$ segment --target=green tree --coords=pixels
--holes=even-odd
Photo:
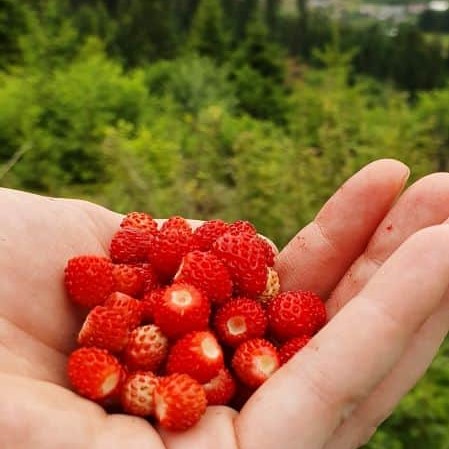
[[[246,38],[235,52],[232,62],[234,68],[232,76],[241,108],[244,111],[257,118],[272,120],[281,124],[284,120],[287,108],[286,72],[281,49],[270,39],[267,28],[261,19],[257,15],[248,25]]]
[[[221,4],[219,0],[201,0],[194,16],[188,40],[188,48],[204,56],[207,56],[217,61],[224,62],[228,46],[228,37],[225,29],[224,16]]]
[[[116,40],[116,44],[117,52],[123,60],[127,66],[136,66],[149,61],[173,56],[176,52],[174,30],[174,26],[170,12],[171,5],[169,1],[165,0],[153,0],[149,1],[135,0],[117,0],[114,16],[117,25]]]
[[[20,36],[26,32],[28,24],[27,23],[27,9],[23,4],[14,0],[0,0],[0,68],[4,68],[10,64],[18,63],[21,58],[21,49],[19,43]]]

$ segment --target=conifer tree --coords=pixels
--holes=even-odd
[[[220,0],[201,0],[195,14],[190,31],[188,42],[188,48],[202,55],[207,56],[219,62],[223,62],[228,48],[228,37],[224,25],[224,15]]]

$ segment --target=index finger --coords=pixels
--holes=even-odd
[[[388,159],[376,161],[366,166],[352,177],[331,197],[318,214],[314,221],[301,230],[286,246],[277,257],[276,268],[279,273],[283,290],[295,290],[300,289],[311,290],[325,298],[327,297],[353,262],[364,250],[370,238],[401,192],[409,174],[409,168],[399,161]]]

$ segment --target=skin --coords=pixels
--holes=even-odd
[[[53,199],[0,188],[0,208],[2,215],[0,230],[0,360],[0,447],[7,449],[98,449],[102,448],[153,449],[215,448],[220,449],[354,449],[365,443],[398,402],[425,372],[449,328],[449,226],[444,222],[449,216],[449,174],[434,174],[424,178],[402,192],[408,175],[408,168],[394,160],[381,160],[368,165],[346,182],[324,206],[313,222],[300,231],[278,255],[276,264],[284,289],[313,289],[326,299],[330,320],[308,345],[272,376],[253,396],[239,414],[226,407],[210,407],[198,425],[183,433],[175,433],[153,428],[143,419],[122,415],[108,415],[98,406],[69,391],[65,374],[65,363],[83,319],[79,310],[68,301],[64,292],[61,275],[68,258],[84,253],[107,254],[108,242],[120,223],[121,216],[98,206],[77,200]]]

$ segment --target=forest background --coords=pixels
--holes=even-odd
[[[412,4],[402,0],[376,0],[364,5],[362,0],[125,0],[0,0],[0,185],[49,195],[85,198],[118,211],[143,210],[160,217],[175,214],[198,218],[248,219],[281,247],[313,216],[334,190],[361,166],[379,157],[395,157],[412,167],[412,180],[437,170],[448,171],[449,160],[449,11],[443,0],[436,9],[426,3]],[[449,449],[449,343],[445,343],[426,376],[404,400],[367,446],[371,449]],[[402,10],[401,15],[365,15],[366,7],[385,3]]]

